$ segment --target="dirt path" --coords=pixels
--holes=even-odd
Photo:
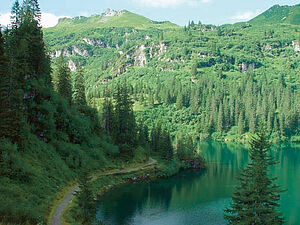
[[[74,197],[76,192],[79,191],[79,186],[78,184],[73,187],[63,199],[62,201],[56,209],[53,216],[51,220],[51,225],[62,225],[61,221],[61,217],[63,213],[67,207]],[[156,160],[149,158],[149,163],[144,164],[140,166],[134,168],[122,169],[124,170],[110,172],[102,173],[93,175],[92,178],[94,180],[102,176],[112,175],[117,174],[124,174],[137,171],[145,167],[152,165],[156,163]]]

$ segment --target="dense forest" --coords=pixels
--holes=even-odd
[[[196,162],[202,169],[204,162],[197,148],[197,142],[205,140],[243,141],[256,132],[261,121],[266,121],[267,131],[273,141],[300,141],[300,94],[299,90],[300,74],[299,54],[300,32],[298,21],[291,17],[286,23],[274,25],[261,22],[262,18],[252,22],[218,26],[206,25],[192,21],[183,28],[169,22],[156,22],[127,11],[112,12],[90,17],[62,18],[56,27],[45,29],[41,28],[41,11],[37,0],[24,0],[21,5],[17,0],[12,7],[11,25],[0,31],[0,215],[0,223],[11,224],[46,224],[58,193],[70,183],[79,181],[82,190],[77,198],[78,211],[73,212],[79,223],[86,224],[85,218],[91,211],[87,212],[85,207],[96,207],[92,204],[95,195],[89,186],[89,176],[92,172],[125,167],[131,163],[147,162],[152,157],[159,162],[157,176],[167,176]],[[276,13],[286,13],[287,9],[278,8]],[[95,20],[105,21],[97,26]]]
[[[95,170],[104,170],[108,167],[115,167],[129,161],[147,161],[151,152],[166,162],[175,161],[188,157],[195,157],[195,152],[192,143],[187,150],[184,137],[181,140],[182,144],[176,147],[177,152],[181,152],[179,157],[175,156],[174,150],[169,133],[164,128],[159,127],[150,132],[142,122],[137,122],[133,110],[133,103],[129,90],[129,85],[124,82],[119,83],[114,91],[107,93],[114,98],[105,98],[103,116],[87,104],[85,95],[84,68],[77,68],[73,81],[66,59],[61,55],[52,69],[51,65],[51,58],[44,41],[42,28],[40,24],[41,14],[37,1],[24,1],[21,6],[17,0],[12,8],[11,27],[0,32],[0,92],[0,114],[1,118],[0,127],[0,194],[0,222],[16,224],[45,224],[51,205],[57,194],[66,184],[81,176]],[[106,118],[102,122],[99,118]]]
[[[245,141],[249,135],[257,130],[258,123],[262,120],[267,122],[272,141],[299,141],[299,52],[300,34],[297,11],[300,6],[281,6],[276,5],[249,22],[218,26],[206,25],[191,20],[185,28],[162,23],[159,28],[155,22],[151,23],[144,18],[126,11],[115,12],[115,16],[108,16],[109,11],[99,16],[62,19],[56,27],[45,29],[45,37],[50,46],[54,59],[61,54],[68,58],[70,67],[74,71],[81,66],[85,66],[85,80],[88,103],[100,112],[108,89],[111,97],[117,83],[126,80],[130,87],[130,93],[133,97],[135,114],[150,128],[159,123],[163,123],[174,141],[184,133],[190,134],[194,140],[214,140]],[[92,22],[98,19],[107,21],[96,25]],[[124,20],[128,22],[127,26],[115,22]],[[285,20],[278,20],[284,16]]]

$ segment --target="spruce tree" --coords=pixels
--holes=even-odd
[[[137,133],[137,128],[135,119],[133,111],[133,102],[130,96],[129,89],[126,83],[122,84],[118,84],[117,90],[114,94],[114,104],[115,106],[114,113],[113,136],[116,143],[120,148],[120,154],[126,157],[131,157],[133,152],[132,151],[136,145]]]
[[[74,83],[73,94],[72,99],[73,97],[73,103],[80,106],[85,106],[86,104],[85,88],[84,81],[83,69],[82,68],[78,68],[78,69],[75,76]]]
[[[0,106],[1,104],[0,111],[0,137],[10,137],[12,136],[11,127],[11,117],[10,112],[11,114],[10,105],[10,87],[9,66],[8,68],[9,64],[8,58],[5,52],[4,45],[4,39],[2,35],[1,26],[0,29]]]
[[[198,66],[196,61],[194,62],[193,63],[191,69],[191,75],[192,77],[196,77],[197,73],[197,68]]]
[[[182,109],[183,107],[183,96],[181,92],[179,93],[178,93],[176,101],[176,108],[178,109]]]
[[[112,101],[107,97],[105,97],[105,98],[102,111],[103,113],[102,117],[104,122],[104,127],[106,132],[110,137],[112,134],[113,129],[114,111]]]
[[[86,225],[92,224],[94,220],[95,215],[96,211],[96,203],[93,197],[92,189],[90,183],[91,181],[87,173],[83,173],[80,177],[79,186],[79,192],[76,193],[77,196],[76,203],[78,207],[79,211],[79,215],[77,215],[77,219],[81,220],[81,224]]]
[[[62,53],[59,58],[58,57],[56,76],[56,89],[58,93],[62,96],[66,98],[66,99],[70,104],[71,100],[72,93],[71,80],[71,73],[69,68],[67,64],[63,55]]]
[[[276,209],[279,205],[280,193],[282,192],[277,185],[272,182],[276,179],[269,177],[268,172],[269,167],[277,163],[273,159],[269,154],[270,150],[270,144],[266,135],[266,130],[262,125],[257,133],[250,142],[251,147],[249,151],[251,161],[243,171],[239,178],[240,184],[237,188],[232,198],[233,202],[230,208],[225,210],[225,219],[231,224],[248,224],[250,225],[255,224],[272,225],[277,224],[275,225],[283,224],[284,220],[281,213]]]

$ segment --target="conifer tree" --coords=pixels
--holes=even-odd
[[[15,127],[16,134],[14,138],[17,142],[21,140],[22,132],[21,122],[26,120],[32,127],[34,133],[44,136],[47,131],[45,133],[45,124],[43,124],[42,120],[47,120],[47,113],[40,109],[39,105],[44,99],[49,99],[49,95],[46,90],[51,88],[50,69],[50,58],[46,53],[43,38],[43,34],[40,25],[40,11],[37,1],[27,0],[29,1],[24,1],[21,8],[18,1],[16,1],[12,9],[12,13],[11,20],[12,26],[7,33],[7,50],[10,63],[9,67],[10,69],[9,75],[10,77],[10,108],[13,122],[11,126]]]
[[[162,156],[165,160],[170,161],[173,159],[173,150],[172,141],[169,133],[164,129],[162,131],[162,137],[160,138],[161,142],[160,143],[160,149]]]
[[[77,192],[77,196],[76,203],[77,204],[80,211],[79,215],[77,215],[77,219],[81,221],[81,224],[86,225],[92,224],[96,211],[96,203],[93,197],[92,189],[90,183],[91,182],[89,177],[87,173],[84,173],[84,174],[80,176],[79,188],[79,192]]]
[[[183,105],[183,96],[181,92],[177,95],[176,104],[176,108],[178,109],[182,109]]]
[[[218,132],[222,132],[224,127],[224,117],[223,106],[224,105],[220,104],[218,114],[218,119],[217,130]]]
[[[241,135],[244,133],[245,125],[243,113],[242,112],[239,114],[238,121],[238,133]]]
[[[72,99],[73,97],[73,103],[80,106],[85,106],[86,104],[85,88],[84,81],[84,77],[83,72],[84,72],[82,68],[78,68],[78,69],[76,72],[75,78],[74,79],[74,83],[73,94]]]
[[[276,179],[268,177],[268,168],[276,163],[270,155],[270,144],[266,135],[266,130],[262,125],[257,133],[250,142],[251,147],[249,151],[251,161],[243,171],[239,177],[240,184],[237,188],[232,198],[233,202],[230,208],[225,210],[225,219],[231,224],[258,224],[271,225],[275,224],[279,225],[284,223],[281,213],[276,209],[279,205],[280,193],[282,192],[277,185],[272,182]]]
[[[10,112],[11,114],[10,105],[10,86],[9,67],[9,62],[4,47],[4,39],[2,35],[1,26],[0,28],[0,106],[1,104],[0,111],[0,137],[12,137],[11,128],[11,117]]]
[[[56,87],[57,91],[61,96],[65,97],[70,104],[72,95],[71,78],[71,73],[69,68],[67,64],[63,55],[62,53],[59,58],[58,57],[56,76]]]
[[[107,97],[106,96],[104,102],[103,107],[103,111],[102,109],[103,114],[104,126],[106,133],[111,136],[112,135],[113,127],[114,111],[112,101]]]
[[[194,77],[197,75],[197,66],[198,68],[197,62],[195,62],[192,64],[191,71],[191,76]]]
[[[120,148],[121,155],[127,157],[132,155],[132,151],[136,144],[137,134],[137,128],[135,118],[133,112],[133,102],[129,94],[129,89],[126,83],[122,84],[118,84],[117,90],[114,94],[114,106],[115,104],[114,115],[113,136],[116,143]]]

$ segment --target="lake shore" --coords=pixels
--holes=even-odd
[[[150,166],[144,167],[139,170],[132,171],[127,173],[116,173],[96,178],[93,182],[93,191],[97,200],[99,200],[102,196],[111,191],[123,184],[129,183],[146,182],[152,181],[156,179],[163,178],[168,178],[173,176],[177,174],[183,170],[201,170],[205,169],[205,164],[204,164],[198,160],[186,160],[179,162],[172,162],[168,164],[158,159],[158,162]],[[79,224],[72,216],[72,212],[76,211],[76,206],[73,200],[67,207],[62,216],[62,225],[71,224]]]

